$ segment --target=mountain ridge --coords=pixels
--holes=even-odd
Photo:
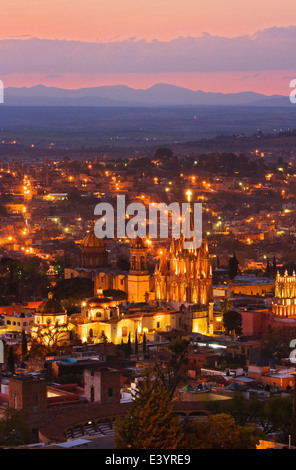
[[[68,89],[57,87],[50,87],[40,84],[29,87],[8,87],[4,89],[4,102],[1,106],[68,106],[141,106],[145,107],[164,106],[238,106],[246,105],[253,106],[290,106],[291,103],[288,96],[278,95],[267,95],[260,93],[250,91],[246,91],[233,93],[207,92],[200,90],[195,90],[165,83],[157,83],[146,89],[142,89],[132,88],[126,85],[116,85]]]

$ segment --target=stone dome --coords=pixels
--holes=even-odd
[[[94,227],[95,223],[93,222],[92,221],[91,229],[89,233],[87,233],[82,242],[81,245],[82,248],[95,248],[100,247],[105,248],[106,245],[104,240],[97,237],[96,236],[94,231]]]
[[[66,312],[65,309],[60,302],[59,302],[53,298],[53,294],[50,292],[48,295],[48,299],[44,301],[40,304],[36,310],[36,313],[42,314],[58,314]]]
[[[108,253],[105,240],[96,237],[94,230],[95,224],[92,220],[91,228],[90,232],[85,236],[80,246],[79,265],[80,268],[89,269],[96,269],[102,267],[106,267],[108,264]]]
[[[86,304],[90,307],[96,307],[105,305],[109,305],[109,307],[111,303],[111,306],[116,305],[116,304],[113,298],[107,297],[101,296],[103,297],[96,297],[90,298],[86,300]]]

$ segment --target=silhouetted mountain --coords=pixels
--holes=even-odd
[[[157,84],[145,90],[141,89],[135,89],[122,85],[94,87],[72,90],[40,85],[29,87],[7,87],[4,91],[4,105],[11,106],[99,106],[128,107],[141,106],[145,107],[166,106],[194,106],[198,105],[205,106],[242,106],[246,105],[257,106],[292,106],[288,96],[274,95],[269,96],[253,92],[227,93],[218,93],[206,92],[199,90],[195,91],[181,87],[167,84]]]

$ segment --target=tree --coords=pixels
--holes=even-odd
[[[162,147],[157,149],[156,150],[154,156],[156,159],[171,158],[173,157],[173,152],[170,148]]]
[[[73,325],[70,324],[59,326],[57,322],[54,326],[50,326],[46,328],[41,327],[38,331],[36,338],[32,338],[31,342],[31,346],[27,356],[34,358],[44,359],[48,355],[53,355],[57,353],[59,345],[66,341],[70,335],[71,331],[73,331]]]
[[[242,315],[238,312],[234,310],[227,310],[223,315],[223,325],[226,330],[227,330],[227,334],[235,334],[240,335],[242,331]]]
[[[29,350],[28,355],[29,358],[33,358],[41,360],[45,359],[45,358],[49,353],[48,347],[46,346],[36,338],[32,338],[30,342],[30,346]]]
[[[232,400],[219,401],[208,403],[207,408],[209,412],[217,414],[226,413],[231,415],[237,424],[242,426],[249,425],[253,425],[262,430],[265,435],[277,433],[280,442],[284,443],[288,443],[289,434],[291,434],[292,412],[293,400],[291,396],[283,397],[272,397],[267,400],[261,400],[255,397],[246,400],[243,393],[239,392],[234,394]]]
[[[0,446],[17,446],[29,444],[31,441],[31,430],[25,415],[22,411],[19,411],[12,408],[6,408],[0,420]]]
[[[138,339],[137,332],[136,330],[135,339],[135,354],[138,354]]]
[[[22,336],[21,351],[22,359],[26,359],[28,350],[27,349],[27,341],[26,334],[25,330],[22,330]]]
[[[225,413],[210,415],[204,422],[189,422],[185,427],[185,435],[186,449],[255,449],[259,442],[264,436],[262,432],[256,429],[254,425],[249,425],[240,426],[236,424],[234,419],[231,415]]]
[[[296,444],[296,376],[294,373],[294,381],[293,394],[292,413],[291,433],[291,437],[292,445],[295,446]]]
[[[130,332],[128,336],[128,341],[126,347],[126,357],[129,357],[132,353],[131,338]]]
[[[143,337],[143,353],[145,354],[147,350],[146,335],[145,331]]]
[[[15,370],[15,359],[14,352],[12,347],[10,347],[9,350],[7,361],[7,370],[12,374],[14,374]]]
[[[235,252],[234,252],[232,257],[229,258],[229,276],[232,281],[235,277],[236,277],[238,273],[238,269],[239,263],[236,256]]]
[[[261,344],[262,348],[262,352],[267,358],[272,359],[276,362],[281,360],[282,358],[289,357],[291,350],[290,343],[296,336],[296,327],[291,325],[285,325],[277,327],[270,327],[266,333],[263,336]]]
[[[112,297],[113,300],[127,300],[127,293],[121,290],[111,289],[106,289],[108,290],[103,290],[103,293],[105,297]]]
[[[231,301],[230,303],[229,299],[225,298],[225,299],[220,301],[220,309],[223,314],[230,310],[231,308]]]
[[[59,279],[53,289],[54,297],[60,300],[71,299],[75,299],[77,303],[78,301],[83,300],[88,297],[92,297],[94,289],[94,283],[92,279],[86,278],[81,278],[76,277],[68,279]]]
[[[126,416],[117,422],[115,438],[115,448],[120,449],[175,449],[180,448],[183,444],[183,429],[178,417],[172,413],[168,391],[164,387],[154,367],[153,366],[146,369],[144,374],[139,381],[132,406]]]
[[[54,354],[57,350],[60,343],[67,338],[69,332],[72,327],[69,325],[59,326],[57,322],[54,326],[50,326],[46,328],[41,328],[38,333],[38,339],[46,346],[48,350],[48,354]]]
[[[99,337],[99,342],[102,343],[108,343],[109,341],[107,336],[106,335],[104,330],[103,329]]]
[[[168,391],[170,399],[172,399],[179,383],[183,377],[182,372],[182,367],[187,361],[186,357],[188,349],[189,341],[181,338],[177,338],[172,341],[168,347],[169,357],[167,361],[163,361],[160,363],[155,363],[155,367],[165,389]]]

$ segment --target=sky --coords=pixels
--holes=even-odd
[[[283,0],[277,3],[266,0],[166,0],[21,0],[1,0],[0,60],[0,78],[6,86],[32,86],[41,83],[48,86],[70,88],[122,84],[137,88],[147,88],[157,83],[168,83],[196,90],[226,93],[244,91],[254,91],[267,94],[290,94],[289,82],[296,77],[296,0]]]

